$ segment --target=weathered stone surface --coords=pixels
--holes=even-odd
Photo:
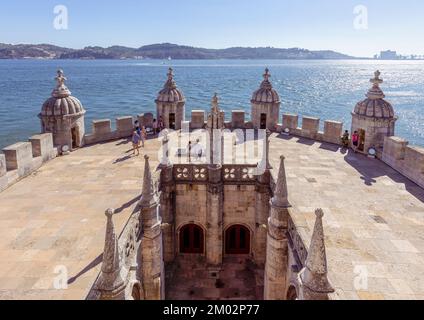
[[[131,136],[132,133],[134,129],[133,118],[132,116],[128,116],[124,117],[120,117],[116,119],[116,128],[118,132],[119,138],[121,138]]]
[[[5,175],[7,170],[6,167],[6,159],[4,154],[0,154],[0,177]]]
[[[193,110],[191,114],[191,121],[190,125],[191,129],[200,129],[204,128],[205,124],[205,111],[203,110]]]
[[[97,136],[104,135],[102,134],[107,134],[111,133],[112,129],[111,128],[111,120],[109,119],[103,119],[99,120],[94,120],[92,123],[93,129],[93,133]]]
[[[323,139],[324,141],[336,144],[340,144],[341,142],[341,137],[343,133],[343,124],[342,122],[326,120],[325,122],[324,120],[324,134]]]
[[[310,138],[314,139],[319,130],[319,124],[320,120],[319,118],[309,117],[305,117],[305,115],[302,119],[302,128],[303,134]]]
[[[288,114],[283,114],[283,130],[288,129],[290,130],[299,128],[298,127],[298,119],[299,119],[298,115]]]
[[[7,147],[3,149],[5,155],[6,161],[6,166],[7,170],[19,170],[19,175],[23,175],[27,174],[31,171],[32,165],[32,146],[30,142],[20,142],[13,145]]]
[[[29,140],[31,143],[32,147],[33,157],[41,157],[43,161],[44,162],[48,161],[56,157],[57,153],[57,149],[54,148],[53,143],[53,137],[51,133],[46,133],[48,134],[43,134],[32,136]]]
[[[382,160],[393,168],[419,185],[424,188],[424,148],[415,146],[408,146],[409,142],[399,137],[386,137],[382,156]]]
[[[233,110],[232,113],[232,119],[231,123],[232,129],[243,129],[245,125],[245,112],[242,110]]]

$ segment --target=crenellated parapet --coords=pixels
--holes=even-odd
[[[299,116],[292,114],[283,114],[282,124],[281,131],[294,135],[314,140],[336,144],[341,145],[341,137],[343,133],[343,123],[341,122],[330,120],[324,120],[324,131],[320,131],[320,119],[318,118],[303,116],[301,126],[299,126]]]
[[[385,137],[384,146],[382,156],[382,161],[389,165],[394,169],[420,186],[424,189],[424,147],[410,146],[408,140],[393,136],[391,137]]]
[[[3,149],[3,154],[0,154],[0,192],[39,169],[44,163],[55,158],[58,154],[57,150],[53,145],[53,137],[51,133],[46,133],[37,135],[31,137],[28,142],[19,142],[7,147]]]
[[[133,116],[124,116],[116,119],[116,129],[112,131],[112,122],[110,119],[94,120],[92,123],[92,133],[84,135],[85,144],[91,144],[109,141],[124,138],[130,137],[134,129]]]

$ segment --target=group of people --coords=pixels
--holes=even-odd
[[[134,125],[134,129],[132,137],[133,151],[133,155],[139,156],[140,152],[139,151],[140,147],[140,143],[144,149],[145,141],[147,138],[147,130],[145,126],[140,126],[139,121],[137,120]],[[161,116],[158,122],[156,118],[153,121],[153,132],[155,135],[162,131],[164,128],[164,123],[162,118]]]
[[[352,140],[352,147],[355,153],[356,153],[359,146],[359,142],[360,138],[359,134],[356,130],[352,135],[351,142]],[[350,135],[348,130],[346,130],[341,139],[343,147],[345,148],[349,148],[350,142]]]

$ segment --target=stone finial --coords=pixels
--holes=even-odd
[[[380,78],[381,73],[378,69],[374,74],[374,78],[370,79],[370,82],[375,85],[379,85],[383,83],[384,82],[383,79]]]
[[[176,83],[174,79],[174,76],[173,69],[171,68],[168,69],[167,77],[168,77],[166,82],[164,86],[164,89],[169,90],[173,90],[177,89],[177,87]]]
[[[173,73],[173,68],[169,68],[168,70],[168,74],[167,74],[169,82],[170,81],[174,80],[173,79],[174,74]]]
[[[219,100],[218,95],[219,94],[215,93],[212,99],[212,112],[218,113],[219,111]]]
[[[290,207],[290,204],[288,200],[288,192],[286,175],[285,166],[285,157],[281,155],[280,160],[280,165],[277,182],[276,187],[274,194],[274,196],[272,199],[272,204],[273,206],[282,207],[286,207],[284,208]]]
[[[64,74],[64,72],[62,69],[58,69],[60,70],[57,70],[57,76],[55,77],[56,83],[56,87],[53,91],[52,94],[53,97],[58,98],[62,98],[67,97],[71,95],[71,93],[67,87],[66,88],[65,82],[67,79]]]
[[[264,77],[264,81],[262,82],[261,87],[263,89],[268,89],[268,90],[272,89],[272,85],[270,81],[271,76],[270,71],[267,67],[263,76]]]
[[[118,237],[115,231],[113,220],[112,218],[115,213],[114,209],[107,209],[105,213],[107,220],[104,251],[103,254],[103,261],[99,280],[98,289],[102,291],[106,291],[111,292],[115,291],[124,285],[125,281],[124,277],[122,274],[123,267],[121,263],[121,255],[120,248],[118,242]]]
[[[316,219],[313,233],[304,271],[301,276],[303,285],[313,292],[320,294],[331,293],[335,291],[329,282],[327,275],[328,270],[327,267],[327,262],[323,224],[322,220],[324,215],[323,209],[317,209],[315,213],[316,215]]]
[[[373,85],[371,89],[368,92],[366,96],[370,99],[375,100],[380,99],[384,99],[385,97],[384,93],[383,92],[380,88],[379,86],[384,82],[383,79],[380,78],[381,72],[377,70],[374,74],[374,78],[370,79],[370,81]]]
[[[265,80],[265,81],[269,81],[269,80],[271,76],[271,75],[268,68],[265,69],[265,74],[263,76]]]
[[[150,207],[156,204],[157,202],[155,189],[154,182],[152,178],[152,176],[149,162],[149,158],[146,154],[145,158],[145,162],[144,175],[143,182],[142,195],[141,199],[140,204],[143,207]]]

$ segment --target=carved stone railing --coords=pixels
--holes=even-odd
[[[184,183],[206,183],[208,180],[208,169],[207,165],[193,165],[187,164],[189,165],[174,165],[173,171],[174,173],[174,180],[179,183],[183,182]]]
[[[256,183],[256,178],[255,174],[257,167],[256,165],[223,165],[222,175],[223,173],[222,179],[225,183],[229,182],[240,183]]]
[[[255,175],[257,167],[256,165],[223,165],[221,169],[222,178],[222,182],[228,184],[253,184],[257,181],[257,176]],[[206,184],[209,178],[208,173],[208,165],[180,164],[173,166],[173,176],[176,183],[202,183]]]
[[[302,267],[304,267],[307,259],[308,252],[304,243],[296,228],[296,227],[291,217],[289,215],[288,222],[288,233],[294,252],[297,256],[296,258],[298,258],[300,263],[301,263]]]

